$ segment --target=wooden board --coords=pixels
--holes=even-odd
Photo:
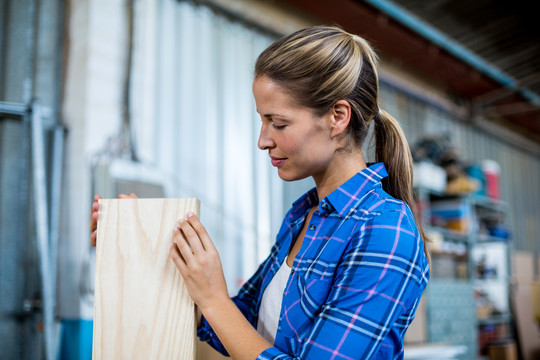
[[[100,210],[97,233],[94,320],[93,359],[195,359],[196,326],[195,321],[194,305],[189,296],[179,272],[169,256],[169,248],[172,241],[173,230],[179,220],[189,211],[199,215],[199,201],[195,199],[102,199],[100,203]]]

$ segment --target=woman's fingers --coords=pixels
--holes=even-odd
[[[179,227],[185,239],[188,243],[191,249],[194,254],[199,254],[204,251],[203,245],[200,238],[198,234],[189,221],[183,220],[179,222]]]
[[[99,217],[99,200],[103,198],[97,193],[94,197],[94,201],[92,205],[91,211],[91,215],[90,226],[91,238],[90,236],[92,246],[96,246],[97,240],[97,224]],[[117,197],[120,199],[135,199],[138,197],[133,193],[127,194],[129,195],[121,194]]]
[[[90,228],[91,236],[91,244],[92,246],[96,246],[97,238],[97,223],[99,216],[99,201],[102,197],[98,194],[97,193],[94,197],[94,201],[92,205],[91,212]]]
[[[96,210],[93,209],[91,215],[90,227],[90,231],[93,232],[97,229],[97,224],[99,217],[99,206]]]
[[[97,226],[98,215],[99,209],[99,204],[97,201],[100,199],[96,199],[93,204],[91,209],[91,213],[90,230],[92,232],[96,230]],[[98,196],[100,195],[96,195],[96,197]]]
[[[204,249],[204,250],[208,251],[215,250],[214,246],[209,235],[197,216],[192,213],[187,213],[187,221],[191,226],[197,234]]]
[[[194,302],[202,309],[220,301],[224,298],[228,298],[228,294],[225,280],[219,256],[216,251],[209,236],[197,217],[190,212],[185,219],[179,222],[179,226],[175,229],[173,237],[175,242],[170,249],[170,255],[175,265],[179,270],[184,280],[190,295]]]
[[[176,243],[172,243],[170,249],[170,256],[173,261],[177,267],[181,272],[181,274],[186,274],[187,270],[187,265],[181,255],[179,251],[178,247]]]
[[[180,228],[175,228],[173,232],[173,238],[178,250],[179,250],[179,254],[183,259],[185,263],[188,267],[192,266],[195,262],[194,259],[194,255],[192,249],[189,244],[183,232]]]
[[[97,230],[94,230],[91,234],[91,242],[92,246],[94,246],[95,248],[97,241],[96,243],[97,237]]]

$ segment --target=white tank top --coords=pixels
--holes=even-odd
[[[258,333],[264,337],[269,343],[274,344],[278,326],[283,296],[284,291],[291,272],[291,267],[287,266],[286,258],[266,288],[263,294],[259,310],[257,329]]]

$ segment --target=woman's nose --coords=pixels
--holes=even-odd
[[[261,127],[261,129],[258,141],[258,145],[259,149],[264,150],[270,149],[274,147],[276,145],[275,144],[271,138],[268,133],[269,131],[268,126],[267,126],[263,124]]]

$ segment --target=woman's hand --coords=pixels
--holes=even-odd
[[[186,219],[179,221],[179,225],[174,231],[174,242],[171,246],[170,251],[170,256],[177,267],[180,271],[191,297],[203,314],[209,309],[223,303],[223,301],[230,300],[228,293],[219,255],[209,236],[197,216],[188,213]]]
[[[229,297],[227,290],[220,259],[218,253],[205,229],[196,216],[192,214],[188,214],[187,218],[180,222],[178,227],[174,232],[174,241],[170,249],[170,255],[181,274],[191,297],[202,313],[232,358],[241,360],[246,359],[254,359],[265,350],[272,347],[256,330],[248,321]]]
[[[91,231],[91,243],[95,248],[97,241],[97,223],[99,216],[99,201],[101,198],[100,194],[95,194],[94,201],[91,210],[90,233]],[[137,197],[133,192],[128,195],[121,194],[117,196],[120,199],[125,199],[129,198],[136,199]]]

